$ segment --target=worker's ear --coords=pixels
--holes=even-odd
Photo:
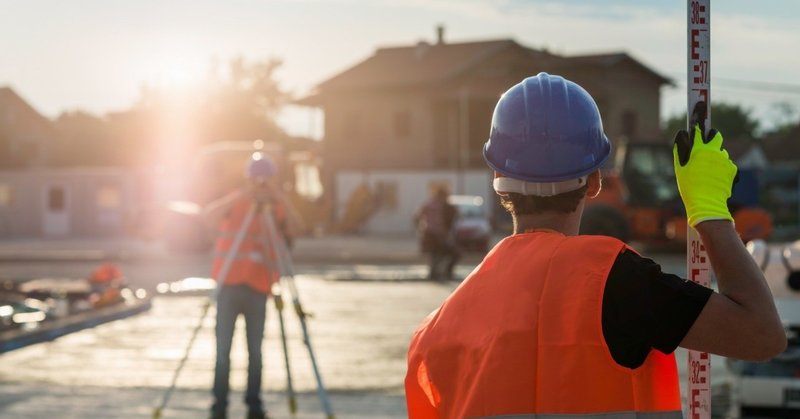
[[[587,191],[587,197],[591,199],[596,198],[600,192],[602,188],[602,177],[599,169],[589,175],[587,181],[588,188]]]

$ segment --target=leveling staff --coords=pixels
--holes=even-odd
[[[500,98],[493,115],[490,137],[484,148],[484,159],[495,172],[493,187],[514,219],[514,234],[502,240],[437,310],[426,318],[411,340],[405,386],[410,418],[561,417],[631,417],[678,418],[682,417],[677,369],[673,352],[678,346],[735,358],[763,361],[783,351],[787,341],[766,282],[734,230],[726,204],[737,169],[722,147],[722,135],[712,131],[706,138],[695,124],[691,140],[687,131],[679,132],[674,150],[676,177],[690,225],[699,231],[718,279],[719,293],[661,271],[659,266],[612,237],[577,235],[586,197],[596,197],[602,185],[599,168],[612,152],[595,102],[583,88],[561,77],[541,73],[514,86]]]

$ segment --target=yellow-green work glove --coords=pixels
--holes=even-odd
[[[727,151],[723,149],[723,136],[713,129],[704,137],[700,124],[692,124],[694,128],[693,137],[690,141],[688,131],[682,130],[676,134],[673,148],[674,166],[679,191],[687,212],[688,223],[692,228],[702,221],[715,220],[733,220],[727,205],[738,170],[736,166],[730,159]],[[702,120],[700,114],[705,114],[705,104],[695,108],[694,121]]]

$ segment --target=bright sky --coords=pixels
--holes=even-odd
[[[424,39],[433,42],[437,23],[446,25],[445,41],[512,38],[524,45],[569,55],[574,54],[625,51],[676,82],[677,87],[662,90],[663,117],[685,111],[686,0],[189,0],[24,0],[0,0],[0,85],[10,85],[44,115],[54,117],[64,110],[84,109],[97,114],[126,109],[138,98],[142,84],[182,85],[204,78],[213,57],[223,62],[239,53],[250,60],[277,56],[286,62],[277,76],[283,87],[300,96],[319,82],[370,56],[377,46],[412,44]],[[793,0],[714,0],[712,4],[712,98],[742,104],[754,110],[769,126],[780,114],[772,104],[786,101],[800,111],[800,53],[800,2]],[[284,113],[282,122],[293,134],[307,134],[320,128],[306,113],[295,110]],[[738,80],[770,82],[769,89],[744,89]]]

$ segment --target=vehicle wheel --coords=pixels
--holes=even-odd
[[[630,241],[630,228],[627,221],[621,212],[613,207],[601,205],[593,205],[585,209],[582,218],[580,228],[580,234],[593,235],[602,235],[614,237],[626,243]]]

